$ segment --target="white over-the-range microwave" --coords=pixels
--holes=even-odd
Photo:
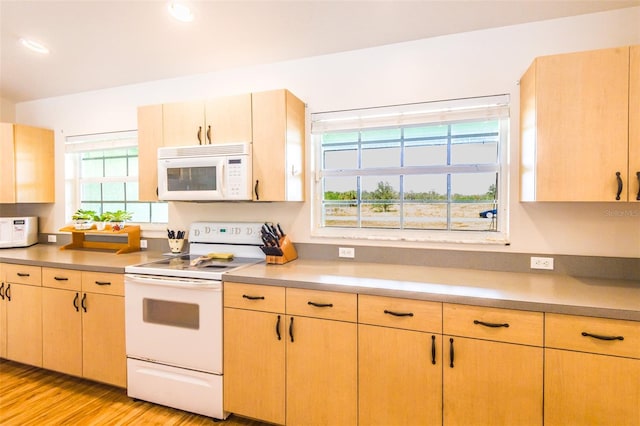
[[[251,143],[234,143],[232,144],[220,144],[170,147],[163,147],[158,149],[158,196],[159,200],[194,201],[236,201],[252,199],[252,168]]]

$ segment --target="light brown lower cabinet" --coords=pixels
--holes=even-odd
[[[543,425],[543,331],[544,317],[543,313],[452,304],[444,303],[443,308],[443,425]]]
[[[365,295],[359,295],[267,286],[225,283],[225,383],[225,411],[278,424],[299,425],[516,425],[640,425],[640,322],[603,319]]]
[[[279,287],[224,283],[224,350],[223,354],[224,388],[224,410],[230,412],[276,424],[285,424],[285,313],[285,288]]]
[[[357,327],[356,323],[357,295],[282,288],[284,287],[258,286],[226,282],[224,286],[224,407],[226,411],[278,424],[301,425],[357,425]]]
[[[5,310],[6,358],[18,362],[40,367],[42,366],[42,303],[41,280],[41,268],[36,266],[11,264],[5,264],[3,269],[5,276],[2,302]]]
[[[554,314],[547,314],[545,326],[546,343],[545,356],[545,425],[610,425],[623,426],[640,425],[640,322]]]
[[[444,425],[542,425],[543,413],[542,395],[543,391],[543,348],[466,338],[444,335],[445,348],[444,355],[443,391]]]
[[[355,322],[351,323],[339,321],[296,316],[288,316],[288,326],[292,332],[287,337],[287,350],[286,375],[287,379],[286,396],[287,411],[286,424],[291,425],[357,425],[357,326]]]
[[[398,298],[359,295],[358,320],[359,413],[358,420],[360,425],[442,425],[442,364],[441,360],[442,344],[442,303],[418,301]]]
[[[108,274],[52,268],[43,268],[42,311],[43,342],[42,347],[43,367],[68,374],[122,387],[126,387],[126,366],[124,308],[124,289],[123,276],[119,274]]]
[[[232,308],[224,308],[224,409],[229,412],[277,424],[285,424],[285,341],[282,337],[284,314],[279,314]],[[276,329],[280,330],[280,339]]]

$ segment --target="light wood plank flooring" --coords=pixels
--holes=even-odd
[[[0,359],[0,426],[44,426],[71,425],[75,426],[94,425],[168,425],[174,426],[211,425],[215,423],[211,418],[128,398],[124,389],[101,384],[46,370]],[[267,426],[267,424],[231,415],[226,421],[215,424],[226,426]]]

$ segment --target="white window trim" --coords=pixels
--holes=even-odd
[[[311,162],[313,180],[311,184],[311,236],[317,238],[327,238],[343,240],[469,244],[494,244],[505,245],[510,243],[509,234],[509,218],[508,211],[510,190],[509,185],[509,118],[510,114],[509,95],[498,95],[485,97],[453,100],[354,110],[315,113],[311,114],[312,157]],[[498,206],[498,229],[494,231],[401,230],[397,229],[322,227],[322,217],[321,152],[321,133],[329,131],[352,130],[368,127],[380,127],[435,123],[474,119],[496,119],[500,118],[499,168],[500,186],[500,198]],[[469,102],[469,108],[464,108],[465,102]]]
[[[65,154],[75,154],[88,151],[110,149],[138,147],[138,134],[137,130],[128,130],[126,131],[120,131],[95,134],[66,136],[65,141]],[[70,217],[80,204],[79,182],[105,182],[109,181],[126,182],[137,182],[137,177],[112,178],[108,177],[99,178],[79,178],[78,161],[74,161],[74,167],[73,176],[67,177],[65,172],[65,193],[68,197],[65,201],[65,217]],[[150,238],[161,237],[166,234],[166,223],[130,222],[139,226],[145,232],[144,236]],[[65,170],[67,166],[65,157]]]

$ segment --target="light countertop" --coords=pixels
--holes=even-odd
[[[71,249],[62,249],[58,246],[43,244],[37,244],[31,247],[23,248],[0,249],[0,262],[59,268],[116,273],[124,273],[125,266],[148,262],[162,258],[162,253],[141,251],[131,253],[117,254],[113,251],[106,251]]]
[[[223,275],[224,281],[376,295],[504,308],[582,315],[640,321],[640,281],[613,280],[578,277],[549,273],[523,273],[488,271],[472,269],[428,267],[391,264],[297,259],[284,265],[259,264],[245,267]],[[143,251],[117,255],[112,252],[88,250],[61,250],[59,246],[38,244],[28,248],[0,249],[0,262],[25,264],[39,266],[116,273],[123,273],[126,266],[158,260],[164,256],[161,252]]]
[[[640,321],[640,281],[612,280],[577,277],[548,273],[522,273],[368,263],[298,260],[282,265],[257,264],[225,274],[224,281],[294,287],[456,303],[506,308],[602,317]]]

